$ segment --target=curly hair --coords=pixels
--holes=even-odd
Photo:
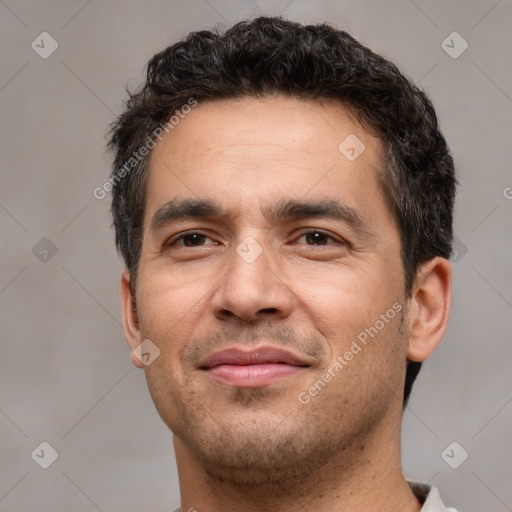
[[[453,211],[456,183],[453,160],[440,130],[434,109],[426,94],[405,77],[394,64],[362,45],[350,35],[327,24],[305,25],[278,17],[259,17],[238,23],[225,32],[209,31],[192,32],[183,40],[154,55],[148,63],[146,81],[137,92],[129,94],[125,110],[112,124],[109,145],[114,154],[112,178],[118,177],[117,173],[153,133],[187,102],[245,97],[262,97],[279,94],[307,100],[336,99],[348,108],[368,132],[380,138],[384,146],[383,167],[378,176],[387,205],[399,228],[406,292],[409,297],[418,267],[435,256],[449,258],[451,254]],[[122,255],[135,287],[142,242],[142,228],[150,151],[121,179],[116,179],[112,188],[112,211],[118,250]],[[421,364],[408,361],[404,395],[404,407]]]

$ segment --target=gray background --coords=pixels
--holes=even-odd
[[[511,352],[512,282],[511,259],[512,177],[510,172],[512,93],[510,61],[512,6],[511,0],[449,1],[251,1],[206,0],[178,1],[0,1],[1,53],[0,90],[1,119],[0,256],[0,318],[2,347],[0,359],[0,511],[169,511],[180,502],[170,434],[154,409],[142,372],[132,367],[120,324],[119,277],[123,266],[115,254],[108,199],[96,200],[91,193],[108,177],[110,158],[105,152],[105,137],[109,123],[121,110],[125,83],[132,89],[141,81],[143,65],[157,51],[194,30],[224,25],[261,13],[278,14],[305,22],[330,21],[391,59],[428,92],[437,108],[441,125],[455,157],[460,181],[456,211],[457,253],[454,264],[454,299],[450,328],[440,348],[422,370],[404,418],[403,457],[406,476],[438,485],[445,502],[466,512],[512,510],[510,425],[512,413]],[[43,441],[48,441],[60,455],[47,470],[40,468],[30,454]],[[60,46],[51,56],[43,60],[30,46],[43,30],[49,32]],[[440,44],[455,30],[470,44],[467,50],[456,59],[447,54]],[[454,440],[469,453],[468,459],[455,470],[440,455]],[[449,452],[451,464],[461,460],[462,448]],[[45,236],[58,248],[54,256],[46,240]],[[457,50],[461,42],[447,42]]]

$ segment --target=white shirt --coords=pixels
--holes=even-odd
[[[446,507],[443,503],[441,499],[437,488],[422,483],[409,481],[408,483],[415,495],[422,504],[421,512],[457,512],[456,509],[450,507]]]

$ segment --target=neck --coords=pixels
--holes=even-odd
[[[384,512],[417,512],[422,508],[403,477],[400,460],[400,433],[399,427],[392,439],[383,439],[375,432],[338,453],[334,453],[314,467],[303,461],[286,470],[279,473],[267,468],[257,472],[253,468],[232,470],[205,467],[197,460],[189,449],[178,437],[173,436],[180,483],[182,511],[196,510],[200,512],[237,512],[241,510],[255,512],[272,510],[276,512],[290,512],[314,510],[329,512],[360,510]]]

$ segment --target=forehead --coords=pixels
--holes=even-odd
[[[243,98],[201,102],[188,113],[158,142],[151,155],[146,193],[145,224],[151,214],[173,197],[215,197],[232,209],[237,205],[249,215],[262,201],[266,203],[289,198],[336,196],[351,207],[354,202],[364,209],[369,206],[368,199],[383,202],[377,174],[381,165],[382,144],[379,139],[367,133],[352,113],[337,101],[309,101],[281,96],[263,98]]]

